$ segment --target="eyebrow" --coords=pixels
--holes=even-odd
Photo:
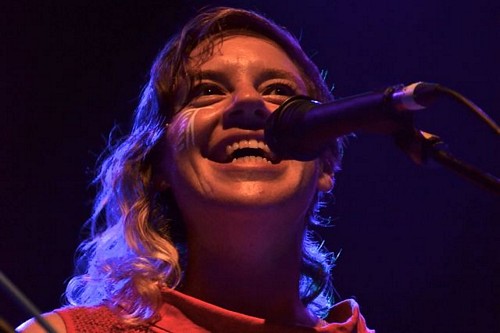
[[[288,71],[279,69],[265,69],[259,76],[258,78],[260,82],[263,82],[268,80],[277,78],[280,79],[285,79],[299,83],[304,83],[305,86],[305,81],[299,76],[295,75],[292,73]]]
[[[202,70],[204,71],[198,70],[200,71],[193,71],[188,73],[189,77],[190,77],[195,81],[199,81],[209,79],[207,80],[212,80],[218,82],[223,82],[223,83],[228,81],[227,75],[222,71],[210,70]]]

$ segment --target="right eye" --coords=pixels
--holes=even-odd
[[[192,88],[191,91],[190,96],[191,98],[195,98],[204,96],[219,95],[223,95],[225,90],[216,84],[212,83],[200,83]]]
[[[187,97],[185,105],[189,105],[192,107],[202,107],[210,105],[216,103],[221,100],[226,93],[226,90],[220,85],[215,83],[209,82],[200,82],[200,83],[193,85]]]

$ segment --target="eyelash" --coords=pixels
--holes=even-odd
[[[283,101],[281,97],[288,97],[297,95],[297,88],[295,84],[287,80],[273,80],[273,81],[264,85],[263,88],[259,88],[263,97],[267,97],[271,102],[275,102],[279,104]],[[189,94],[188,99],[190,102],[202,98],[209,99],[213,96],[212,98],[226,94],[227,90],[216,83],[212,82],[202,82],[193,86]],[[273,101],[277,97],[280,101]]]
[[[204,96],[216,95],[220,95],[224,94],[224,89],[214,83],[202,83],[195,85],[191,90],[190,94],[189,94],[191,98],[194,98]]]
[[[274,82],[266,86],[262,93],[264,95],[269,95],[288,96],[292,96],[297,94],[297,91],[296,86],[288,82]],[[276,90],[276,91],[277,92],[273,93],[272,92]],[[281,92],[279,91],[277,90],[281,90]]]

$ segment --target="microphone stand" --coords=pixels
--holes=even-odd
[[[500,194],[500,180],[496,177],[458,159],[446,150],[446,144],[436,135],[412,128],[399,131],[393,135],[396,145],[400,147],[404,152],[408,154],[413,161],[419,165],[423,165],[427,163],[430,158],[451,170],[457,174],[488,190],[496,194]]]

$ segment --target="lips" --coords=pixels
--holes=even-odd
[[[261,138],[239,138],[235,137],[233,138],[226,138],[219,143],[212,149],[210,149],[206,157],[211,160],[218,163],[232,163],[245,161],[248,162],[259,162],[271,164],[279,163],[279,161]]]

